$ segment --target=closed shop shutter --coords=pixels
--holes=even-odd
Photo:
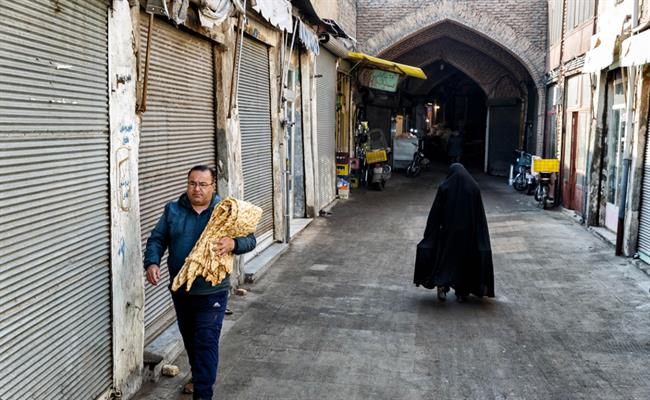
[[[143,249],[152,230],[158,221],[167,202],[177,199],[186,190],[188,170],[197,164],[204,164],[214,167],[216,163],[213,47],[210,42],[176,28],[161,20],[154,19],[151,57],[148,82],[147,111],[142,115],[141,139],[139,157],[139,182]],[[146,284],[145,295],[145,330],[146,342],[150,341],[175,320],[175,314],[168,288],[169,276],[165,255],[161,267],[161,282],[156,286]],[[142,54],[145,55],[148,24],[148,17],[144,12],[141,16],[141,33]]]
[[[326,50],[322,48],[316,60],[317,79],[316,77],[317,93],[317,131],[319,190],[319,208],[323,208],[334,200],[336,191],[335,172],[335,150],[336,146],[335,139],[336,107],[336,80],[337,76],[336,65],[336,57]]]
[[[242,164],[244,184],[244,199],[262,208],[263,212],[256,234],[259,240],[272,235],[274,222],[273,213],[273,154],[270,100],[269,59],[267,46],[245,36],[242,47],[239,82],[238,103],[241,131]]]
[[[108,118],[108,0],[62,0],[57,2],[31,2],[3,1],[0,16],[0,178],[0,370],[0,399],[94,399],[110,390],[112,382],[112,343],[110,275],[109,141]]]
[[[641,259],[647,263],[650,263],[650,136],[648,134],[650,127],[650,117],[649,120],[646,131],[646,138],[645,153],[643,167],[643,175],[641,193],[641,197],[638,246],[638,251]]]

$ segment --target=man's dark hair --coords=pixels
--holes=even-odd
[[[189,177],[193,171],[198,171],[202,172],[209,171],[211,175],[212,179],[212,183],[216,183],[216,171],[212,168],[206,165],[197,165],[193,167],[192,167],[188,173],[188,179]]]

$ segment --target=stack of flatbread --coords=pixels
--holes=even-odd
[[[228,197],[219,202],[215,207],[208,223],[186,260],[182,268],[176,276],[172,284],[172,290],[175,291],[186,283],[186,291],[190,291],[192,285],[197,276],[202,276],[214,286],[222,282],[225,277],[232,272],[234,256],[231,252],[219,257],[212,249],[214,240],[224,237],[235,238],[249,235],[255,231],[262,214],[262,209],[248,202]]]

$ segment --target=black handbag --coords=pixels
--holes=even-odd
[[[430,275],[433,267],[434,255],[434,242],[433,238],[425,238],[417,244],[414,277],[414,283],[418,286],[423,284],[426,288],[427,279]]]

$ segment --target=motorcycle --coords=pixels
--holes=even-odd
[[[377,163],[372,165],[372,172],[371,176],[369,180],[371,186],[375,189],[380,191],[384,189],[386,182],[390,179],[392,171],[391,166],[385,163]]]
[[[511,165],[510,174],[511,177],[510,182],[514,189],[520,192],[527,191],[530,195],[536,186],[535,176],[531,172],[532,158],[532,154],[528,153],[523,150],[514,150],[513,153],[516,158],[515,163]]]
[[[543,209],[547,209],[549,203],[553,205],[553,200],[550,196],[550,185],[552,173],[548,172],[540,172],[537,184],[534,195],[534,198]]]
[[[414,142],[413,145],[417,147],[412,160],[409,164],[406,169],[406,176],[411,177],[416,177],[422,171],[422,167],[427,168],[430,162],[426,157],[424,153],[423,144],[423,139],[419,138],[417,146]]]

